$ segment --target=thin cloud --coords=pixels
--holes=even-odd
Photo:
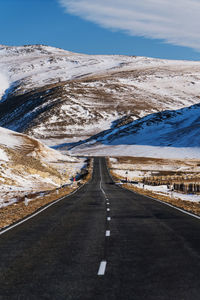
[[[58,0],[68,13],[73,14],[85,19],[93,22],[105,28],[108,28],[114,30],[121,30],[133,36],[143,36],[148,38],[161,39],[170,44],[189,47],[194,49],[200,51],[200,0],[117,0]]]

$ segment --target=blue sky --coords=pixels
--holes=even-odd
[[[116,54],[135,55],[174,59],[181,59],[200,60],[200,43],[199,28],[200,4],[195,0],[152,0],[143,0],[143,2],[136,0],[94,0],[62,0],[0,0],[0,44],[11,45],[38,44],[45,44],[76,52],[92,54]],[[177,15],[176,11],[182,2],[181,8]],[[186,8],[190,2],[190,11]]]

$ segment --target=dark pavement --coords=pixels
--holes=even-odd
[[[62,200],[28,221],[5,233],[0,236],[0,300],[15,299],[25,300],[34,299],[95,300],[104,299],[115,300],[164,300],[200,300],[200,220],[183,213],[146,197],[122,189],[114,184],[108,173],[104,157],[94,161],[94,170],[92,180],[76,193]],[[102,261],[106,261],[105,275],[98,276],[99,267]]]

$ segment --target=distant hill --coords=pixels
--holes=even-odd
[[[72,153],[88,153],[92,155],[123,156],[137,156],[171,158],[200,158],[200,137],[200,103],[189,107],[177,110],[170,110],[152,114],[121,126],[104,131],[93,137],[78,144],[71,144]]]
[[[49,148],[37,140],[23,134],[17,133],[7,129],[0,127],[0,182],[1,188],[0,195],[1,193],[0,206],[4,196],[8,194],[6,193],[14,190],[16,194],[20,191],[28,191],[32,190],[39,191],[47,189],[52,189],[58,187],[63,184],[70,183],[70,179],[74,174],[81,169],[81,163],[83,166],[83,161],[71,157],[60,153],[59,152]]]
[[[120,127],[150,114],[167,110],[178,109],[199,103],[200,77],[200,62],[163,60],[141,57],[114,55],[107,56],[101,55],[88,55],[73,53],[61,49],[40,45],[30,45],[18,47],[0,46],[0,82],[2,98],[0,102],[0,126],[26,133],[42,140],[49,145],[53,145],[86,139],[106,129]]]

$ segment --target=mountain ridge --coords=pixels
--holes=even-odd
[[[0,48],[0,73],[8,79],[9,87],[0,102],[0,126],[28,134],[41,140],[48,145],[57,145],[64,142],[75,142],[85,139],[111,127],[124,122],[128,123],[150,114],[172,109],[176,110],[184,107],[199,103],[200,77],[200,62],[163,60],[141,57],[117,55],[90,55],[74,53],[64,50],[42,45],[15,46]]]
[[[200,126],[200,103],[177,110],[169,110],[149,115],[124,125],[104,131],[86,140],[81,141],[81,142],[68,145],[62,145],[61,149],[66,149],[70,150],[72,155],[76,155],[78,153],[81,155],[127,156],[163,158],[178,158],[182,159],[186,158],[191,159],[200,158],[200,142],[199,138]]]

